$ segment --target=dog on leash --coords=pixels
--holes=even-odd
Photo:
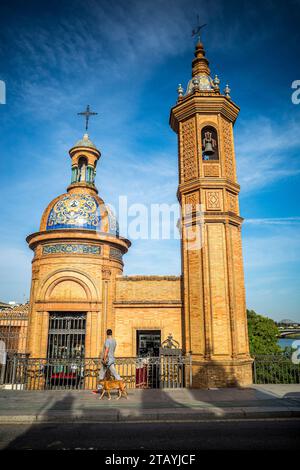
[[[118,395],[116,399],[119,400],[122,396],[123,395],[127,400],[128,396],[126,389],[126,385],[123,380],[100,380],[99,383],[103,388],[102,387],[102,392],[99,398],[99,399],[103,399],[103,398],[106,392],[108,396],[108,400],[111,400],[110,390],[118,389]]]

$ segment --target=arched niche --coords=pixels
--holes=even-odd
[[[78,160],[78,167],[77,176],[78,182],[82,182],[87,181],[87,171],[88,161],[86,157],[84,156],[80,156]]]
[[[216,128],[210,125],[207,125],[202,128],[201,133],[202,156],[203,161],[218,161],[219,159],[218,135]]]
[[[89,292],[86,286],[76,279],[69,278],[71,279],[65,278],[67,279],[61,279],[52,284],[48,290],[46,296],[46,301],[66,301],[64,300],[73,301],[87,301],[89,296]]]
[[[100,294],[94,283],[94,281],[85,273],[78,271],[64,269],[51,273],[41,284],[41,286],[37,294],[37,300],[44,302],[53,301],[71,301],[76,300],[81,301],[98,302],[100,299]]]

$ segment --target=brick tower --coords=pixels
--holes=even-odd
[[[239,214],[238,196],[240,188],[237,182],[233,135],[233,126],[238,115],[239,109],[229,96],[230,90],[227,84],[223,95],[220,91],[218,77],[211,79],[209,65],[202,43],[198,40],[195,50],[195,57],[192,63],[192,78],[189,82],[185,94],[181,84],[178,88],[178,100],[170,114],[170,126],[178,134],[179,172],[178,197],[182,211],[181,229],[182,233],[182,266],[183,284],[182,288],[183,308],[183,345],[186,352],[192,352],[195,363],[193,370],[193,385],[203,387],[245,385],[252,382],[251,361],[249,354],[241,237],[241,225],[243,220]],[[190,232],[196,231],[201,234],[201,243],[190,244]]]

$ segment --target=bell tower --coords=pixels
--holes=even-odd
[[[241,235],[242,218],[240,218],[238,196],[240,187],[237,181],[233,134],[233,127],[239,112],[238,106],[231,100],[229,87],[227,84],[222,94],[219,87],[220,81],[217,76],[212,79],[204,48],[199,38],[195,50],[195,57],[192,63],[192,76],[185,93],[182,85],[178,86],[178,99],[170,114],[170,125],[178,136],[179,176],[178,198],[181,206],[182,258],[183,337],[185,352],[193,353],[193,385],[200,387],[217,387],[239,385],[246,385],[252,382],[252,362],[249,355]],[[201,234],[197,243],[190,243],[190,232]]]

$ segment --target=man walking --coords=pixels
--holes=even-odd
[[[112,330],[108,328],[107,333],[107,337],[104,344],[103,348],[102,357],[102,365],[99,374],[99,380],[104,380],[107,370],[109,370],[112,376],[117,380],[121,380],[120,376],[117,372],[115,368],[115,359],[114,355],[117,343],[116,341],[112,336]]]

